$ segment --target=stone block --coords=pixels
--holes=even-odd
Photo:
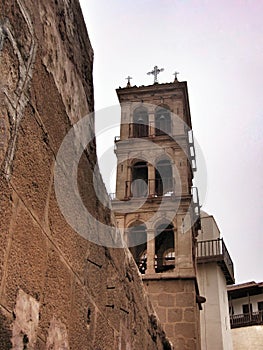
[[[163,294],[160,294],[158,298],[159,306],[170,307],[175,306],[175,296],[171,294],[165,293],[161,293]]]
[[[14,159],[11,165],[12,171],[11,183],[18,193],[27,207],[37,216],[40,222],[42,221],[45,208],[51,180],[51,173],[54,161],[54,155],[49,145],[45,141],[45,133],[35,118],[33,108],[27,107],[24,112],[24,115],[21,121],[17,139],[16,152]]]
[[[8,242],[10,238],[9,229],[10,227],[12,214],[14,205],[12,197],[13,192],[11,187],[9,186],[7,181],[4,177],[0,176],[0,194],[1,192],[0,201],[0,211],[1,223],[0,246],[0,281],[2,281],[4,270],[4,263],[8,252],[7,250]]]
[[[168,309],[168,322],[170,323],[181,322],[182,320],[183,310],[179,308],[171,308],[173,309]]]
[[[194,293],[190,293],[186,292],[188,293],[180,293],[176,294],[176,306],[179,307],[195,307],[196,302],[195,301],[195,295]]]
[[[8,350],[12,349],[12,345],[11,341],[12,333],[11,328],[12,318],[10,314],[8,314],[6,310],[0,306],[0,349],[3,350]]]
[[[186,339],[192,339],[196,338],[196,330],[195,323],[188,323],[184,322],[186,323],[178,323],[174,325],[174,331],[175,337],[183,337]]]
[[[184,291],[184,281],[180,280],[175,280],[177,281],[171,280],[166,280],[168,281],[159,282],[160,285],[161,283],[164,292],[171,293],[185,292]]]
[[[7,264],[7,268],[6,281],[4,289],[4,297],[7,307],[13,309],[16,302],[17,294],[19,288],[39,301],[45,284],[45,277],[47,262],[47,240],[39,226],[29,213],[27,209],[21,205],[18,214],[14,221],[12,229],[12,239]]]
[[[162,307],[156,307],[156,311],[157,315],[161,322],[162,323],[166,323],[167,321],[167,312],[166,308]]]
[[[188,308],[184,310],[184,321],[189,322],[194,322],[196,317],[195,314],[195,310],[192,308]]]
[[[165,323],[167,324],[164,324],[164,329],[166,334],[168,338],[172,338],[174,335],[174,329],[173,325],[169,324]]]
[[[71,310],[72,306],[73,280],[72,273],[61,257],[58,251],[53,247],[49,245],[47,256],[47,260],[45,263],[46,268],[45,275],[45,287],[42,293],[40,309],[39,334],[42,338],[47,339],[50,323],[54,316],[58,320],[66,326],[67,330],[72,320]]]

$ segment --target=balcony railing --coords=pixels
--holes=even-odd
[[[217,239],[202,241],[197,242],[197,262],[200,263],[217,262],[221,268],[225,276],[228,285],[234,283],[234,269],[232,260],[229,254],[224,242],[222,238]]]
[[[164,131],[159,129],[154,126],[154,123],[150,122],[149,125],[145,124],[141,124],[131,123],[128,124],[128,137],[131,138],[143,138],[147,137],[164,136],[170,136],[171,134],[171,124],[170,126],[168,125],[164,127]],[[119,141],[120,141],[120,136],[115,136],[114,141],[115,143]]]
[[[247,314],[231,315],[230,318],[231,328],[246,327],[246,326],[259,325],[263,325],[263,311],[258,311],[256,312],[249,313]]]
[[[165,257],[161,258],[155,258],[155,271],[156,273],[163,272],[173,269],[174,269],[175,265],[175,258],[173,257]],[[147,257],[146,259],[145,257],[135,261],[138,267],[141,274],[145,274],[145,273],[147,269]]]
[[[160,179],[138,179],[134,181],[125,181],[125,198],[137,197],[138,198],[142,197],[155,196],[157,197],[162,196],[166,196],[168,197],[174,194],[175,182],[173,178],[164,178]]]

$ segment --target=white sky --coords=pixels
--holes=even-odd
[[[194,136],[203,150],[208,176],[208,183],[199,186],[207,187],[207,195],[202,197],[202,209],[215,217],[234,263],[235,268],[236,284],[252,280],[263,281],[263,232],[262,228],[263,190],[262,180],[263,166],[262,158],[263,144],[263,1],[249,0],[127,0],[80,0],[95,57],[94,68],[95,110],[118,104],[115,88],[126,86],[125,78],[129,75],[133,76],[132,84],[141,85],[150,85],[153,81],[152,76],[145,75],[156,65],[165,69],[159,76],[159,83],[172,82],[174,70],[180,72],[178,80],[188,82],[191,113]],[[116,129],[103,134],[98,140],[99,148],[109,149],[106,158],[109,160],[114,136],[120,132]],[[98,115],[97,124],[106,121]],[[202,157],[197,153],[197,166]],[[117,112],[114,122],[120,117]]]

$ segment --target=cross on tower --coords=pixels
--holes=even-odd
[[[174,82],[176,82],[178,80],[177,77],[179,73],[179,72],[176,71],[173,75],[175,76]]]
[[[130,80],[133,78],[129,76],[126,78],[128,80],[127,85],[127,87],[130,87]]]
[[[161,72],[165,70],[163,68],[159,69],[156,65],[153,70],[153,71],[146,73],[149,75],[153,74],[154,76],[154,84],[158,83],[158,80],[157,75]]]

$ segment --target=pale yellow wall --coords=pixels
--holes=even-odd
[[[233,342],[233,350],[263,350],[263,325],[258,325],[260,326],[255,326],[236,328],[231,330]]]
[[[198,241],[209,240],[220,238],[220,232],[216,223],[213,216],[209,215],[204,212],[201,212],[201,218],[202,226],[202,230],[199,231],[198,240]]]
[[[219,266],[215,263],[211,263],[207,264],[199,264],[197,269],[200,294],[206,296],[206,303],[202,304],[203,309],[200,314],[201,332],[201,340],[202,350],[233,350],[232,345],[230,325],[228,309],[228,303],[225,278]]]
[[[227,289],[225,277],[221,269],[215,261],[203,264],[197,264],[197,271],[200,294],[206,297],[206,303],[202,304],[203,309],[200,314],[201,330],[201,340],[202,350],[233,350],[232,344],[230,324],[228,305]],[[199,230],[198,241],[216,239],[220,238],[220,232],[214,218],[202,211],[201,216],[201,222],[202,230]]]

